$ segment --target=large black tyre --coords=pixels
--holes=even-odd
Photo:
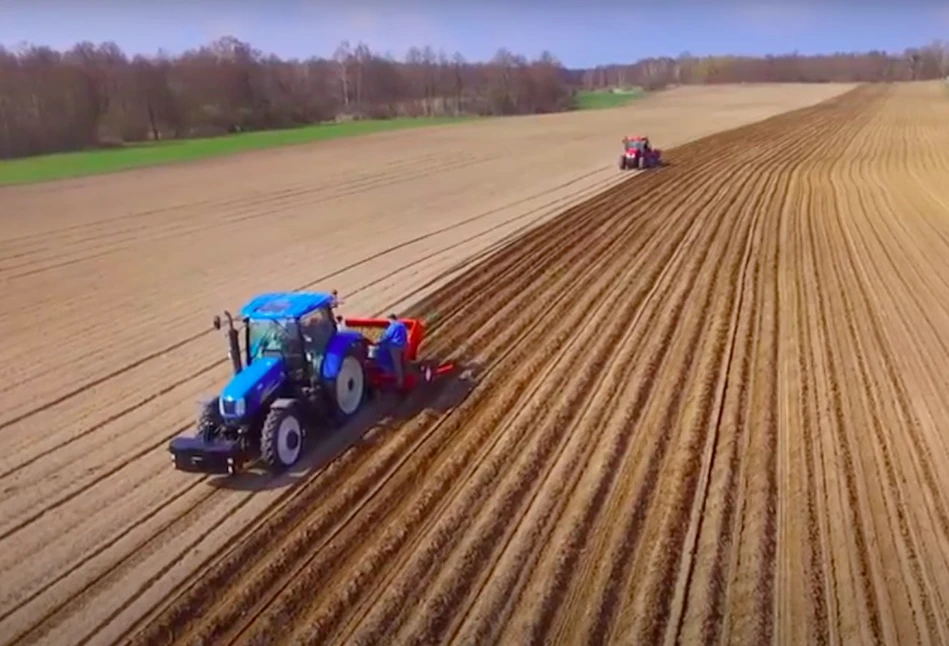
[[[358,413],[366,399],[368,391],[368,385],[363,361],[365,349],[357,345],[353,345],[347,351],[342,358],[339,370],[335,378],[324,382],[324,386],[335,421],[341,425]]]
[[[279,472],[295,465],[302,454],[305,437],[305,431],[296,405],[271,408],[266,417],[261,430],[260,445],[261,460],[272,472]]]
[[[637,158],[637,166],[639,170],[644,170],[647,166],[647,162],[644,154],[640,154]]]
[[[621,156],[619,160],[619,169],[621,170],[625,170],[626,168],[626,160],[625,156]]]
[[[196,437],[206,440],[213,439],[222,423],[219,408],[219,399],[215,397],[205,402],[203,402],[197,418],[196,433]]]

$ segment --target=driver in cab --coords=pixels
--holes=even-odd
[[[390,322],[378,341],[378,346],[388,352],[394,369],[397,387],[402,390],[404,384],[404,350],[407,344],[407,328],[405,324],[398,320],[395,314],[390,314],[388,318]]]

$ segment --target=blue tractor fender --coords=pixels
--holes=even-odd
[[[321,366],[321,379],[322,385],[331,405],[333,418],[339,423],[343,423],[357,413],[365,399],[367,393],[366,372],[368,357],[368,348],[366,340],[361,334],[351,331],[343,331],[334,335],[327,345]],[[359,365],[358,374],[352,370],[352,365],[348,370],[344,370],[343,365],[347,357],[355,358]]]
[[[270,410],[279,410],[288,409],[298,404],[298,400],[291,398],[278,398],[273,401],[270,406]]]
[[[330,339],[326,347],[320,369],[321,380],[325,382],[334,382],[338,374],[343,360],[350,349],[355,346],[360,349],[358,354],[360,362],[365,366],[366,358],[365,338],[357,332],[345,330],[336,333]]]

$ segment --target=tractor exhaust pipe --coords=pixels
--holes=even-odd
[[[243,368],[240,351],[238,335],[238,331],[234,327],[232,315],[227,311],[223,312],[227,318],[228,322],[227,336],[229,349],[229,355],[235,375],[239,374]],[[220,330],[222,326],[221,317],[216,315],[213,320],[213,325],[216,330]]]

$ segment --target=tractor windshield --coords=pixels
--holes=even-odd
[[[644,145],[644,140],[631,140],[626,143],[626,150],[635,150],[639,151],[643,149]]]
[[[294,357],[303,355],[299,325],[295,320],[249,320],[247,331],[247,349],[250,360],[271,356]]]

